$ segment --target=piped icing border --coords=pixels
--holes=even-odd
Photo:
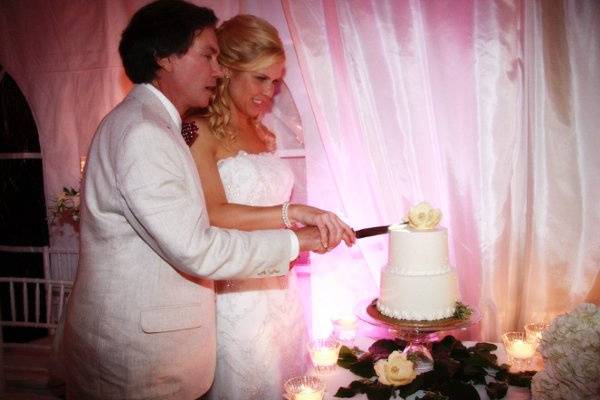
[[[455,311],[455,307],[448,307],[443,309],[428,313],[420,313],[412,311],[397,310],[393,310],[383,304],[378,299],[377,304],[377,309],[384,315],[392,318],[404,320],[435,320],[447,318],[451,317]]]

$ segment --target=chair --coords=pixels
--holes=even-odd
[[[52,356],[53,339],[71,291],[76,268],[78,255],[77,251],[51,249],[47,247],[31,248],[0,246],[2,251],[43,253],[44,278],[16,277],[0,277],[0,292],[5,303],[0,311],[0,398],[8,388],[20,387],[41,390],[47,388]],[[4,327],[22,328],[25,333],[42,329],[38,335],[46,336],[24,343],[8,342],[9,338],[1,334]],[[47,329],[46,335],[43,329]]]

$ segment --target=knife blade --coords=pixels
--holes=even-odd
[[[363,238],[378,235],[387,233],[389,225],[382,225],[384,226],[379,226],[360,229],[355,231],[356,238]]]

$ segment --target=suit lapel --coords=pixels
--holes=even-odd
[[[187,146],[176,124],[165,107],[157,96],[148,89],[142,85],[135,85],[130,94],[130,95],[143,104],[142,111],[142,118],[146,120],[150,120],[155,122],[165,129],[168,133],[174,137],[177,142],[187,148]]]

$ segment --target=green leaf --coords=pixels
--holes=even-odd
[[[462,367],[460,375],[460,380],[467,382],[473,382],[479,384],[486,385],[486,379],[487,373],[483,367],[466,363]]]
[[[443,379],[452,378],[455,374],[461,367],[461,363],[451,358],[445,358],[434,361],[434,369],[439,375]]]
[[[393,392],[393,388],[385,385],[378,384],[376,385],[372,385],[366,388],[365,392],[367,396],[368,400],[389,400]]]
[[[349,398],[354,397],[357,393],[352,390],[353,389],[342,387],[340,387],[334,395],[334,397],[343,398]]]
[[[471,353],[471,356],[464,361],[468,361],[470,364],[479,366],[484,367],[497,368],[497,356],[489,352],[483,351]]]
[[[490,382],[486,385],[486,391],[490,399],[491,400],[500,399],[506,396],[508,390],[508,386],[506,383]]]
[[[536,373],[536,371],[523,371],[516,373],[510,372],[508,365],[504,364],[499,367],[499,369],[495,375],[495,379],[501,382],[505,382],[511,385],[521,387],[530,387],[532,378]]]
[[[359,376],[366,378],[370,378],[376,375],[374,368],[374,364],[372,359],[368,356],[363,356],[350,366],[350,371]]]
[[[365,393],[368,387],[374,384],[376,384],[377,383],[368,379],[362,379],[355,381],[351,382],[350,387],[353,390],[357,393]]]
[[[441,393],[448,396],[449,400],[480,400],[479,395],[473,386],[456,380],[449,380],[442,385],[441,389]]]
[[[418,390],[422,390],[425,386],[426,381],[425,380],[424,374],[420,374],[410,383],[406,385],[400,386],[397,388],[401,397],[406,398],[413,394],[417,392]]]
[[[372,356],[375,361],[380,359],[387,358],[394,350],[403,351],[407,344],[407,342],[403,340],[399,339],[394,340],[386,339],[376,340],[369,348],[368,351]]]
[[[472,314],[472,310],[469,306],[464,304],[464,303],[457,301],[455,304],[455,311],[453,317],[454,318],[461,320],[467,320]]]
[[[484,351],[487,352],[491,352],[497,350],[497,346],[496,345],[491,343],[481,342],[482,343],[476,343],[473,347],[469,348],[473,351],[478,352]]]
[[[354,351],[345,346],[342,346],[339,354],[337,364],[341,367],[346,369],[350,369],[351,365],[356,362],[358,361],[358,357],[355,355]]]
[[[419,400],[446,400],[450,399],[448,397],[441,394],[441,393],[429,391],[426,391],[423,397],[419,398]]]
[[[532,377],[536,374],[536,371],[524,371],[516,373],[508,373],[508,383],[513,386],[530,388],[531,384]]]

